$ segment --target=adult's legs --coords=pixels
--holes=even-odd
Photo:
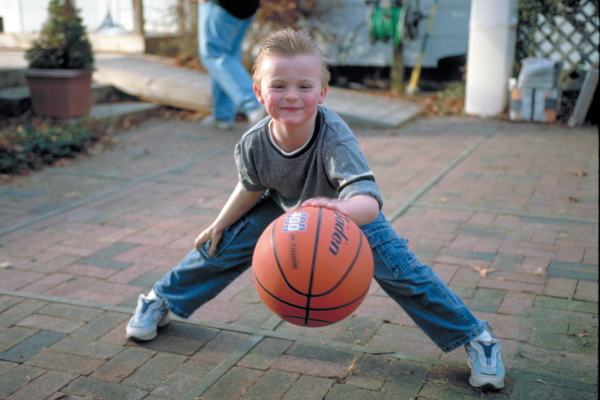
[[[233,122],[238,110],[248,114],[260,106],[254,93],[252,79],[242,64],[242,54],[241,45],[253,18],[239,20],[214,3],[208,1],[200,4],[199,15],[199,49],[202,62],[211,75],[213,95],[213,115],[218,121]]]

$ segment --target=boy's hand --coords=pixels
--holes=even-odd
[[[234,191],[223,208],[215,221],[195,239],[195,247],[198,252],[203,244],[211,240],[209,252],[209,256],[213,257],[216,251],[217,246],[225,229],[236,221],[259,202],[266,190],[251,192],[246,191],[239,181]]]
[[[209,240],[211,240],[209,251],[209,255],[210,257],[214,256],[218,244],[222,236],[222,231],[218,230],[211,226],[198,235],[194,242],[196,250],[199,251],[201,250],[201,246]]]
[[[302,207],[322,207],[326,208],[331,209],[345,215],[348,215],[348,212],[342,207],[343,203],[342,204],[343,200],[335,199],[324,197],[315,197],[317,198],[308,199],[302,203]]]
[[[329,208],[348,217],[359,226],[361,226],[373,222],[376,218],[379,212],[379,203],[374,197],[367,195],[357,195],[347,199],[339,199],[322,197],[318,197],[306,200],[302,204],[303,208],[308,206]]]

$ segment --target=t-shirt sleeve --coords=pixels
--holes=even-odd
[[[337,190],[340,199],[347,199],[357,195],[369,195],[373,197],[378,201],[381,210],[383,203],[374,175],[355,140],[345,140],[332,148],[329,157],[326,158],[328,165],[325,166],[330,181]]]
[[[254,160],[254,156],[250,146],[248,146],[248,141],[241,140],[236,146],[234,152],[234,156],[238,172],[238,177],[239,181],[245,190],[250,191],[258,191],[264,190],[268,189],[260,183],[259,177]]]

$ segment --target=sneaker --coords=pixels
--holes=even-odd
[[[126,337],[138,340],[145,341],[154,339],[157,335],[157,328],[167,325],[170,321],[167,308],[161,299],[149,299],[144,295],[140,293],[137,306],[133,316],[126,327]]]
[[[255,109],[251,112],[247,114],[248,122],[248,123],[251,127],[255,125],[263,119],[267,114],[265,107],[261,105]]]
[[[202,120],[200,124],[202,126],[206,128],[222,130],[223,131],[230,130],[234,127],[234,123],[233,122],[223,121],[218,120],[212,115],[210,115]]]
[[[473,340],[465,345],[465,348],[467,353],[469,366],[471,367],[471,375],[469,381],[471,386],[485,390],[501,390],[504,386],[505,370],[502,361],[500,352],[501,350],[501,345],[499,341],[492,332],[492,341]]]

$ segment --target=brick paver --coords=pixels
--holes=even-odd
[[[190,249],[195,235],[215,218],[236,182],[232,151],[244,128],[222,133],[203,129],[196,123],[174,120],[151,120],[118,136],[118,145],[104,153],[16,178],[0,187],[0,342],[0,399],[48,398],[157,399],[384,399],[395,398],[480,399],[483,394],[468,387],[469,371],[463,349],[444,355],[374,282],[365,301],[350,318],[327,328],[308,329],[284,323],[265,328],[273,316],[256,295],[250,270],[186,321],[175,321],[160,331],[158,338],[145,344],[126,340],[124,329],[139,293],[144,293]],[[355,133],[375,173],[385,200],[384,211],[399,234],[408,238],[412,250],[437,273],[480,317],[489,321],[502,341],[507,377],[505,390],[483,396],[494,399],[565,398],[597,399],[598,345],[598,137],[596,128],[516,123],[460,117],[437,118],[425,117],[391,130],[355,126]]]

